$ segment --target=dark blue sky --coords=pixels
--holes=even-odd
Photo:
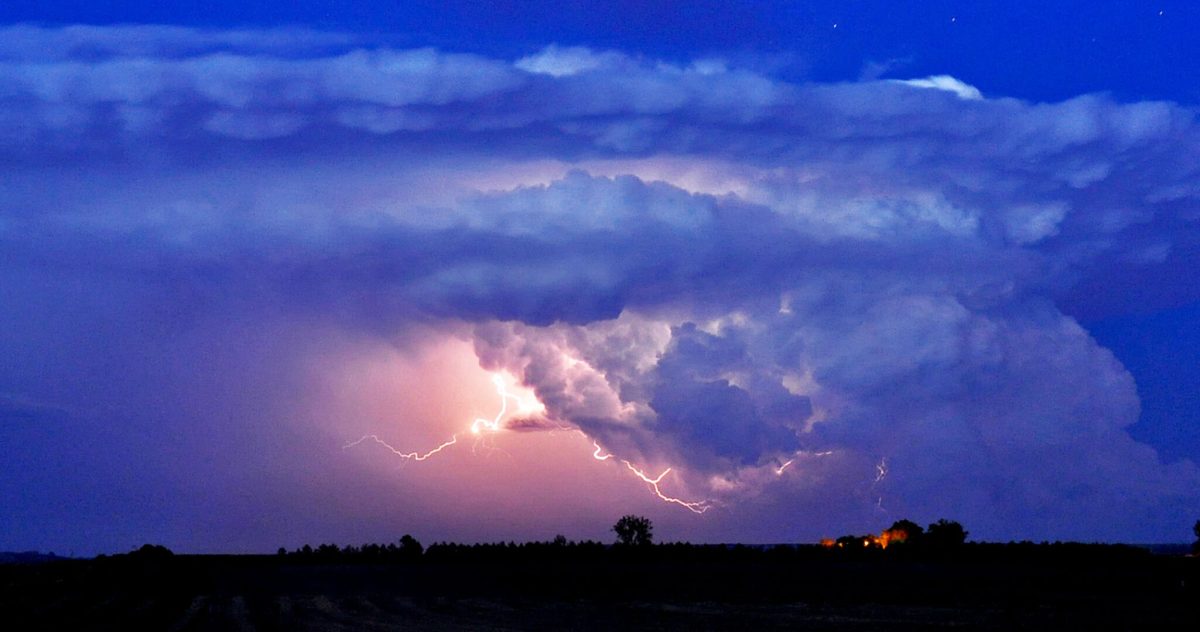
[[[714,0],[687,2],[582,2],[560,1],[502,2],[378,2],[310,0],[282,3],[259,0],[182,3],[149,3],[127,0],[67,4],[14,0],[0,7],[1,22],[80,23],[96,24],[157,23],[220,28],[295,25],[354,33],[403,46],[433,46],[507,57],[522,56],[551,43],[635,51],[660,58],[689,60],[702,54],[744,54],[776,68],[785,76],[825,81],[855,79],[873,64],[889,69],[888,76],[954,75],[988,93],[1037,100],[1057,100],[1090,92],[1111,92],[1122,100],[1167,99],[1189,103],[1200,102],[1200,44],[1193,34],[1200,21],[1200,8],[1194,2],[1105,0],[1029,2],[933,0],[907,3],[885,0],[733,3]]]
[[[1133,436],[1156,447],[1165,459],[1172,460],[1184,458],[1200,460],[1200,302],[1136,315],[1085,322],[1086,326],[1101,344],[1112,350],[1136,378],[1142,403],[1141,420],[1130,430]]]
[[[1192,2],[342,2],[54,3],[11,0],[0,7],[0,448],[22,447],[0,470],[0,547],[104,552],[156,539],[181,550],[270,550],[307,541],[389,539],[398,523],[425,539],[523,539],[555,533],[600,538],[609,513],[651,513],[671,539],[777,541],[876,529],[893,519],[961,518],[981,538],[1184,539],[1200,488],[1200,223],[1200,6]],[[492,418],[498,398],[506,407],[495,441],[468,442],[461,421]],[[446,461],[409,462],[450,438]],[[494,377],[527,399],[493,392]],[[645,482],[669,466],[662,490]],[[665,492],[703,505],[663,502]]]

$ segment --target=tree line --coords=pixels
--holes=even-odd
[[[405,534],[397,542],[340,546],[331,542],[314,546],[307,544],[293,550],[278,548],[277,557],[293,561],[319,563],[329,562],[380,563],[396,562],[556,558],[587,559],[624,558],[653,556],[657,559],[692,557],[748,557],[757,556],[791,557],[884,555],[902,557],[945,557],[968,553],[973,557],[986,556],[1003,550],[1005,555],[1070,557],[1101,554],[1105,555],[1136,556],[1149,552],[1132,546],[1051,542],[967,543],[968,532],[959,522],[940,519],[924,528],[909,519],[898,520],[879,534],[849,535],[821,540],[819,545],[786,545],[764,546],[730,545],[695,545],[685,542],[654,544],[653,522],[644,516],[625,515],[610,528],[616,538],[609,544],[591,540],[573,541],[560,534],[550,541],[465,544],[438,542],[427,548],[411,535]],[[144,559],[163,559],[173,555],[166,547],[148,544],[126,555]],[[1200,520],[1192,527],[1197,540],[1192,546],[1193,555],[1200,554]]]

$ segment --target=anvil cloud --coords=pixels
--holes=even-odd
[[[0,30],[0,319],[0,413],[12,444],[31,442],[30,464],[67,468],[71,458],[42,434],[70,426],[99,446],[136,445],[151,478],[171,470],[248,459],[282,433],[291,447],[354,438],[359,427],[287,425],[295,381],[323,358],[364,358],[392,345],[402,355],[431,340],[466,340],[484,370],[506,370],[533,390],[546,407],[547,427],[577,427],[624,458],[677,467],[681,489],[724,507],[677,527],[699,539],[794,539],[821,528],[876,529],[871,519],[956,517],[983,537],[1162,539],[1200,503],[1200,472],[1190,460],[1166,464],[1126,432],[1140,414],[1135,381],[1076,319],[1200,299],[1191,271],[1200,269],[1200,131],[1194,110],[1167,102],[1118,102],[1100,93],[1043,104],[985,94],[952,76],[831,84],[792,83],[715,58],[674,64],[617,52],[552,46],[532,55],[508,60],[434,49],[396,50],[336,34],[117,27],[18,27]],[[114,474],[116,456],[84,459],[119,496],[96,511],[124,511],[149,495],[169,523],[180,515],[168,500],[190,484],[178,471],[162,480]],[[13,473],[5,484],[18,520],[68,496]],[[304,487],[306,481],[228,474],[241,490]],[[373,486],[341,510],[351,516],[387,499],[387,491]],[[174,435],[204,445],[192,451],[159,442]],[[235,387],[246,380],[267,387],[254,393]],[[280,501],[280,522],[298,506]]]

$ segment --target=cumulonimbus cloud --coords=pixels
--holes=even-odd
[[[1195,300],[1196,287],[1173,273],[1200,265],[1200,128],[1191,109],[1167,102],[1119,103],[1099,94],[1049,104],[989,97],[956,78],[798,85],[712,59],[675,65],[610,51],[555,47],[512,61],[429,49],[395,50],[315,35],[300,49],[247,48],[243,37],[172,29],[155,31],[156,48],[136,47],[123,30],[8,28],[26,44],[0,49],[0,158],[7,164],[0,235],[10,270],[41,270],[106,283],[187,284],[201,309],[243,309],[247,318],[313,315],[382,335],[419,323],[467,322],[484,368],[510,371],[534,389],[555,422],[579,428],[624,455],[678,465],[693,492],[732,502],[748,493],[776,498],[781,513],[799,496],[861,495],[863,504],[916,515],[953,514],[996,534],[1015,521],[1032,533],[1068,534],[1067,514],[1111,526],[1110,538],[1194,508],[1200,475],[1190,462],[1166,465],[1125,431],[1139,416],[1135,384],[1123,367],[1078,324],[1075,315],[1119,311],[1139,302]],[[410,172],[443,181],[455,195],[421,197],[387,183]],[[72,47],[41,55],[37,44],[68,40]],[[89,188],[69,181],[106,177],[117,185]],[[886,480],[873,482],[880,462],[888,463]],[[800,457],[806,470],[779,467]]]

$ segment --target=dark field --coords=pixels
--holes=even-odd
[[[95,559],[0,565],[0,628],[7,630],[68,629],[263,630],[538,629],[765,629],[804,628],[849,630],[954,628],[963,629],[1057,628],[1062,629],[1200,629],[1200,559],[1156,555],[1128,547],[1069,545],[975,545],[950,553],[917,556],[894,550],[853,552],[808,547],[746,548],[667,546],[630,548],[536,545],[520,547],[433,547],[422,556],[399,560],[368,560],[331,556],[204,556],[132,555]]]

